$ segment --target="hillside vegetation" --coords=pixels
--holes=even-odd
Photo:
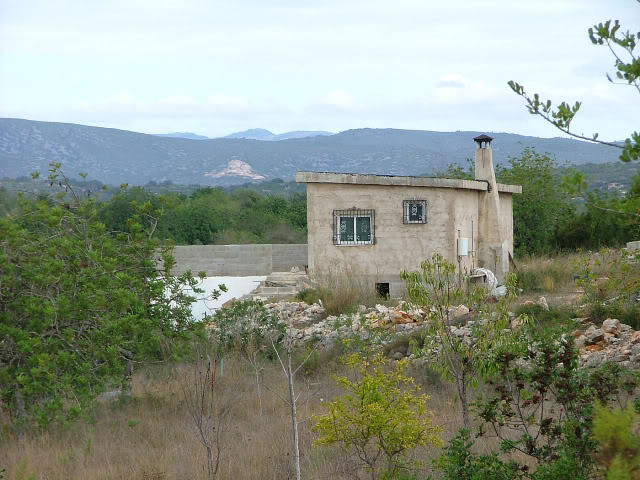
[[[446,168],[451,163],[463,164],[473,153],[474,146],[472,138],[484,132],[442,132],[389,129],[355,129],[328,136],[317,136],[276,141],[265,141],[234,138],[199,140],[155,136],[120,130],[72,124],[41,122],[17,119],[0,119],[0,175],[12,178],[29,174],[34,170],[45,171],[50,162],[61,162],[71,178],[81,172],[89,173],[89,178],[113,185],[122,184],[143,185],[151,181],[160,183],[168,180],[178,184],[228,185],[264,179],[293,179],[296,171],[331,171],[380,174],[417,175],[424,172],[430,174]],[[509,156],[519,155],[525,145],[542,152],[548,152],[563,164],[605,163],[616,161],[615,153],[606,147],[585,142],[560,138],[547,139],[504,133],[490,133],[495,139],[493,143],[494,159],[498,165],[505,163]]]

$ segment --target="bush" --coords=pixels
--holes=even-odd
[[[565,326],[573,324],[572,319],[580,316],[569,306],[564,306],[557,308],[550,307],[548,311],[538,304],[530,304],[517,307],[514,312],[516,316],[526,315],[534,319],[536,324],[541,327],[556,326]]]
[[[389,373],[384,372],[385,360],[381,354],[376,355],[372,361],[355,354],[345,359],[346,365],[352,368],[357,378],[353,381],[345,377],[338,378],[338,383],[349,392],[329,404],[330,412],[326,415],[314,417],[317,422],[313,430],[321,434],[314,444],[323,445],[341,444],[347,451],[354,451],[362,466],[371,473],[372,478],[392,480],[398,478],[414,467],[407,456],[411,450],[419,446],[440,445],[441,428],[432,425],[431,418],[426,409],[427,395],[422,394],[411,378],[405,375],[406,361],[397,362],[393,371]]]
[[[37,423],[44,427],[54,421],[64,422],[85,412],[99,394],[108,386],[126,386],[132,373],[134,357],[136,362],[151,358],[163,360],[178,353],[173,347],[181,340],[190,340],[201,325],[193,321],[190,305],[194,300],[189,291],[199,293],[196,281],[188,273],[179,278],[171,276],[171,268],[174,263],[170,248],[160,246],[152,237],[157,221],[149,203],[140,205],[127,220],[128,234],[110,232],[97,218],[97,202],[75,194],[68,180],[59,170],[60,164],[53,164],[49,181],[65,188],[58,196],[37,201],[22,201],[22,214],[0,219],[0,379],[0,401],[20,423]],[[162,259],[163,269],[158,269],[157,256]]]
[[[305,288],[296,294],[295,298],[299,301],[303,302],[309,305],[312,305],[319,302],[321,300],[321,296],[320,292],[316,289],[312,288]]]
[[[227,352],[236,350],[245,351],[249,345],[259,349],[270,348],[273,341],[276,345],[280,343],[286,330],[286,326],[277,315],[270,313],[261,301],[251,300],[235,302],[229,307],[218,309],[210,320],[215,326],[211,335],[216,340],[219,357]]]

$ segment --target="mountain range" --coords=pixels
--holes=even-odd
[[[267,141],[277,141],[295,138],[303,138],[313,136],[324,136],[333,135],[333,133],[325,131],[297,131],[287,132],[280,134],[275,134],[265,129],[255,128],[240,132],[236,132],[223,137],[213,137],[216,138],[238,138]],[[155,136],[177,138],[182,138],[200,140],[207,140],[212,138],[188,132],[176,132],[165,134],[155,134]]]
[[[464,165],[475,149],[472,138],[485,132],[493,137],[494,162],[504,164],[510,156],[518,156],[526,146],[554,155],[560,164],[606,163],[617,161],[617,149],[566,138],[539,138],[513,134],[472,131],[443,132],[389,129],[354,129],[331,135],[318,135],[274,141],[265,141],[243,138],[196,139],[144,134],[122,130],[71,124],[5,118],[0,120],[0,177],[16,178],[37,170],[45,173],[50,162],[60,162],[68,176],[86,172],[89,178],[116,185],[123,183],[134,185],[170,180],[177,184],[230,185],[251,181],[280,178],[287,180],[294,178],[296,170],[408,175],[417,175],[445,170],[452,162]]]

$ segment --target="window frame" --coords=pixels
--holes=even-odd
[[[417,225],[426,224],[427,222],[427,201],[423,199],[411,199],[403,200],[403,224]],[[422,206],[422,215],[420,220],[410,220],[409,210],[412,204],[418,204]]]
[[[375,245],[376,241],[375,232],[375,210],[371,209],[360,209],[353,207],[354,208],[343,210],[333,210],[333,244],[337,246],[358,246]],[[350,241],[343,241],[340,237],[340,228],[341,218],[353,218],[354,240]],[[357,241],[357,218],[369,218],[370,239],[367,241]]]

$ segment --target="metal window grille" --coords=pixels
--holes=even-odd
[[[411,199],[413,200],[403,200],[403,224],[427,224],[427,204],[426,200]]]
[[[368,209],[366,210],[354,208],[345,210],[333,210],[333,245],[368,245],[376,243],[375,236],[375,210]]]

